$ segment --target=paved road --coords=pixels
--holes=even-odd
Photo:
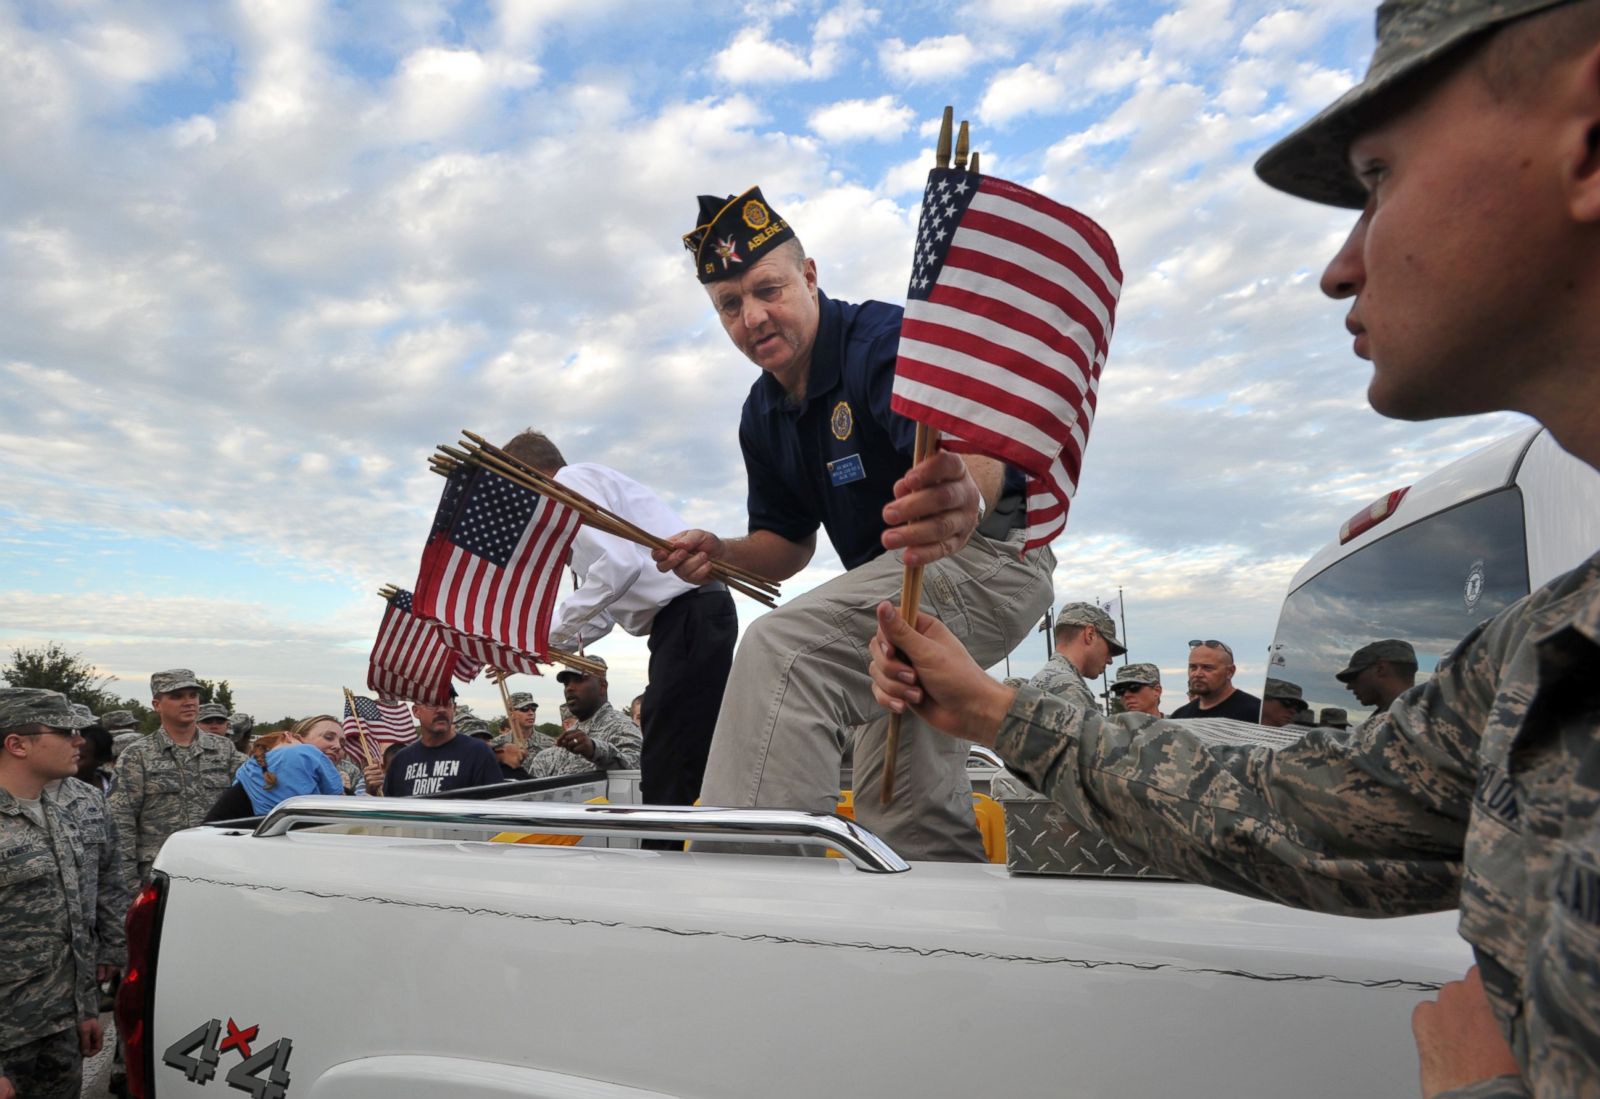
[[[84,1067],[84,1080],[81,1095],[87,1099],[109,1099],[108,1084],[113,1053],[116,1041],[115,1023],[110,1013],[105,1013],[100,1017],[105,1037],[104,1047],[99,1055],[86,1061]]]

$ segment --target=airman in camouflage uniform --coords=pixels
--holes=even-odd
[[[7,945],[0,957],[0,1081],[25,1099],[77,1099],[81,1088],[82,1057],[99,1051],[98,996],[89,921],[80,873],[87,859],[73,815],[45,785],[49,780],[69,778],[76,767],[75,730],[92,723],[94,718],[77,715],[60,693],[36,689],[0,689],[0,863],[0,928]]]
[[[246,757],[226,738],[199,731],[194,722],[198,712],[198,682],[188,669],[174,669],[151,676],[153,703],[162,714],[163,727],[124,751],[118,762],[118,781],[110,800],[122,855],[123,874],[130,887],[148,880],[151,865],[167,837],[177,830],[199,824],[220,795],[231,785],[235,772]]]
[[[642,745],[642,732],[628,717],[610,705],[607,695],[608,685],[604,675],[592,676],[565,668],[556,678],[564,687],[568,707],[578,720],[573,729],[563,731],[554,746],[531,755],[532,762],[524,764],[531,778],[540,778],[598,770],[639,768]],[[605,668],[605,660],[590,656],[591,660]]]
[[[106,797],[101,790],[74,777],[48,783],[47,787],[74,825],[84,854],[80,870],[80,890],[85,909],[85,921],[91,936],[95,961],[102,970],[122,970],[125,964],[126,946],[124,919],[131,901],[131,895],[122,876],[117,836]],[[86,706],[73,705],[79,716],[94,721]]]
[[[1105,611],[1091,603],[1076,602],[1063,605],[1056,616],[1054,628],[1054,651],[1043,668],[1029,682],[1038,689],[1057,694],[1092,707],[1099,705],[1086,680],[1100,677],[1112,658],[1126,654],[1126,648],[1118,642],[1114,620]]]
[[[538,705],[531,692],[521,691],[511,693],[510,698],[514,727],[507,730],[526,746],[529,761],[538,752],[554,746],[555,738],[546,733],[541,732],[536,728]]]
[[[1206,746],[1179,723],[1128,715],[1113,721],[1027,687],[1012,692],[986,679],[941,624],[921,619],[913,632],[886,603],[873,644],[874,689],[891,709],[915,703],[925,717],[986,742],[1075,819],[1180,877],[1316,910],[1374,916],[1460,908],[1460,933],[1472,945],[1481,977],[1451,983],[1412,1016],[1426,1097],[1600,1096],[1600,553],[1470,632],[1427,681],[1411,688],[1353,734],[1314,730],[1282,748]],[[1321,280],[1327,295],[1348,301],[1356,351],[1375,365],[1367,395],[1377,412],[1414,420],[1511,408],[1536,416],[1566,450],[1600,469],[1593,348],[1599,344],[1596,137],[1600,130],[1600,3],[1589,0],[1390,0],[1378,8],[1378,46],[1366,81],[1262,157],[1257,173],[1287,192],[1364,212]]]

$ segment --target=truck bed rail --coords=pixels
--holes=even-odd
[[[911,867],[876,835],[854,823],[832,815],[783,809],[599,805],[528,801],[501,802],[399,799],[359,799],[335,796],[299,796],[282,801],[255,829],[254,837],[278,837],[298,826],[336,824],[402,824],[478,826],[499,831],[537,831],[556,834],[671,840],[695,840],[797,845],[836,849],[858,869],[873,873],[899,873]]]

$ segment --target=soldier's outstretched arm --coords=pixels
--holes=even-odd
[[[1112,719],[1026,686],[1013,691],[985,676],[943,625],[923,614],[913,629],[885,602],[872,645],[871,674],[877,699],[891,709],[908,707],[945,733],[992,745],[1010,767],[1084,826],[1106,836],[1127,854],[1181,878],[1312,909],[1351,914],[1392,915],[1450,908],[1457,902],[1463,841],[1475,776],[1476,732],[1492,697],[1477,689],[1476,678],[1448,660],[1428,687],[1418,687],[1357,739],[1311,734],[1288,748],[1235,748],[1206,743],[1184,724],[1131,714]]]

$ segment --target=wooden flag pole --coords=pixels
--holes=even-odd
[[[902,715],[891,712],[887,726],[884,765],[879,802],[885,806],[893,804]],[[908,566],[904,570],[900,614],[914,629],[921,600],[923,570],[922,566]],[[953,107],[945,106],[936,151],[936,167],[943,169],[950,166],[952,150]],[[938,433],[925,424],[919,423],[916,430],[913,464],[920,463],[937,449]],[[960,136],[955,152],[957,167],[965,168],[967,159],[969,134],[967,121],[960,125]]]
[[[343,691],[350,712],[358,727],[360,745],[369,767],[378,761],[374,756],[373,749],[365,723],[360,717],[353,694],[349,688],[345,687]]]
[[[507,721],[507,731],[518,744],[524,743],[518,723],[516,719],[506,681],[510,673],[507,671],[498,676],[490,676],[496,680],[502,699]]]

